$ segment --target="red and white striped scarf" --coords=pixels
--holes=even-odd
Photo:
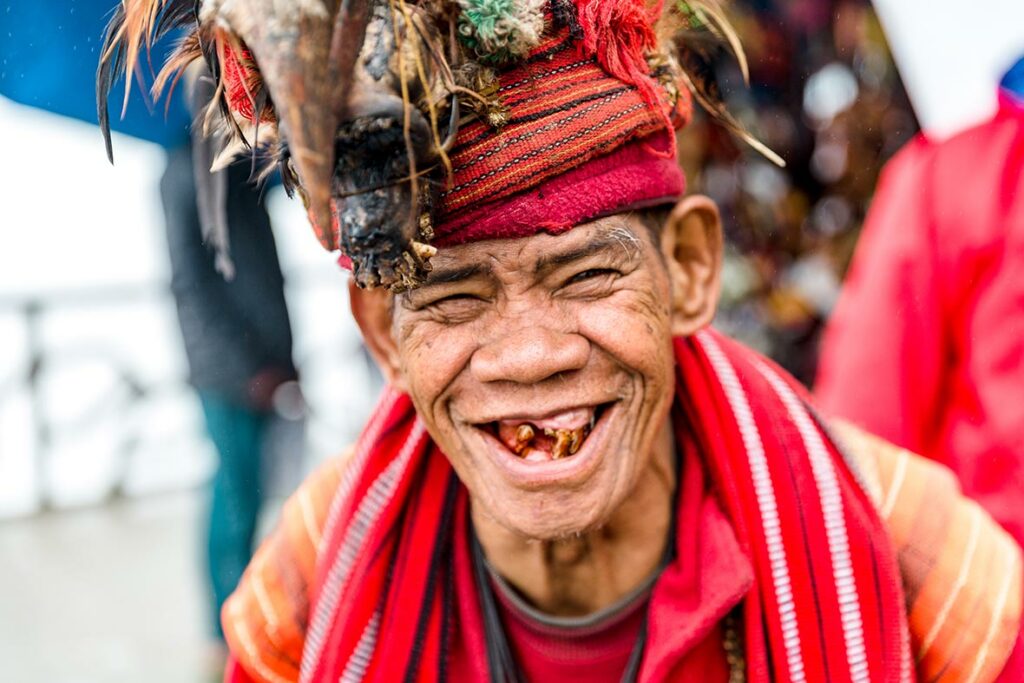
[[[676,340],[677,378],[676,427],[696,443],[721,504],[754,568],[755,582],[743,601],[744,641],[748,679],[754,681],[908,682],[913,680],[901,584],[892,545],[856,475],[809,406],[799,385],[765,358],[708,329],[690,338]],[[302,683],[363,681],[444,681],[451,648],[481,643],[478,633],[469,638],[453,609],[453,551],[467,543],[465,526],[453,523],[454,515],[464,519],[467,493],[417,417],[408,396],[387,391],[361,438],[335,498],[328,517],[301,667]],[[645,662],[640,671],[640,681],[660,679],[664,672]]]

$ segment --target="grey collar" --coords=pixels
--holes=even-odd
[[[545,613],[530,604],[521,594],[493,569],[484,557],[484,563],[492,580],[498,591],[515,609],[528,619],[544,626],[567,631],[590,630],[608,623],[647,600],[664,567],[660,566],[653,572],[636,588],[612,604],[595,612],[580,616],[556,616]]]

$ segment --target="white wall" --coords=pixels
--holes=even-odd
[[[876,10],[884,27],[900,72],[919,120],[928,134],[937,138],[943,138],[990,116],[996,107],[996,86],[1001,76],[1024,51],[1024,1],[1015,0],[874,0]]]

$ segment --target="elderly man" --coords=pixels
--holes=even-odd
[[[961,499],[949,473],[840,424],[836,434],[816,416],[799,387],[771,363],[711,330],[721,267],[721,227],[716,207],[704,197],[685,197],[673,133],[690,115],[685,81],[707,102],[694,52],[672,53],[669,42],[729,34],[712,9],[692,2],[661,12],[640,2],[585,0],[570,2],[344,5],[336,13],[317,3],[204,2],[199,12],[175,15],[199,24],[173,62],[216,51],[225,108],[243,136],[273,124],[285,177],[297,181],[318,235],[354,272],[350,304],[364,338],[391,383],[354,448],[322,469],[295,494],[222,615],[232,654],[230,681],[802,681],[1019,680],[1020,549],[973,504]],[[145,3],[111,31],[130,56],[159,12]],[[399,121],[383,116],[395,91],[402,93]],[[451,131],[437,131],[449,94]],[[456,102],[475,111],[462,121]]]

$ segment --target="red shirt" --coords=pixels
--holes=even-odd
[[[513,601],[496,581],[494,588],[509,644],[526,681],[558,681],[562,683],[619,683],[640,632],[649,600],[650,589],[644,591],[618,610],[591,624],[568,626],[545,623]]]
[[[723,644],[722,621],[739,604],[753,582],[753,568],[738,543],[733,528],[706,485],[705,473],[695,458],[685,458],[680,487],[676,558],[660,575],[651,590],[649,599],[588,633],[559,633],[503,605],[505,632],[526,681],[619,683],[646,611],[647,617],[647,636],[639,681],[697,681],[715,683],[728,681],[729,671]],[[450,679],[454,681],[487,681],[483,646],[473,654],[456,645],[450,657]],[[457,566],[455,588],[459,611],[477,610],[477,597],[469,566]],[[468,564],[467,558],[455,563]]]
[[[639,634],[644,615],[649,605],[649,599],[642,599],[626,610],[590,628],[561,628],[537,621],[511,604],[499,594],[499,602],[510,645],[526,681],[557,681],[561,683],[620,683]],[[685,673],[676,674],[690,680],[714,683],[727,681],[729,671],[724,654],[722,629],[715,625],[704,639],[689,652],[685,660]]]

